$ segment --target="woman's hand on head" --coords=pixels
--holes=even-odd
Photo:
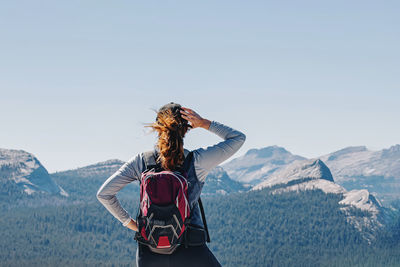
[[[208,120],[201,117],[201,116],[191,109],[183,107],[182,107],[180,113],[181,111],[181,116],[189,122],[193,129],[194,128],[200,127],[205,129],[209,129],[210,123],[212,123]]]

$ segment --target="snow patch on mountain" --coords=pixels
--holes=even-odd
[[[59,186],[60,190],[60,195],[67,197],[70,195],[62,188],[60,187],[62,186]]]
[[[24,186],[23,184],[24,192],[28,194],[29,195],[33,195],[31,194],[35,193],[35,189],[34,191],[33,189],[29,187],[25,184]]]

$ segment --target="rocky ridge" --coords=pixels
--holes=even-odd
[[[382,226],[381,220],[383,208],[380,202],[366,189],[348,191],[340,185],[335,183],[332,175],[329,169],[321,159],[312,159],[311,160],[297,161],[276,172],[263,182],[255,186],[252,190],[259,190],[265,188],[271,188],[271,194],[279,194],[290,191],[313,190],[321,190],[326,193],[340,194],[342,199],[339,202],[342,211],[346,214],[349,221],[359,230],[365,232],[365,238],[370,240],[373,239],[373,232]],[[355,209],[365,212],[369,215],[359,214]]]
[[[19,189],[28,195],[40,193],[58,194],[64,196],[68,196],[68,193],[64,191],[61,187],[54,182],[45,168],[34,155],[23,150],[7,149],[0,148],[0,178],[4,184],[8,184],[10,186],[17,185]]]

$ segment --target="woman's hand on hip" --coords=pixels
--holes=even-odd
[[[136,222],[132,219],[131,220],[126,226],[128,228],[132,230],[137,232],[138,231],[138,227]]]
[[[180,112],[181,112],[181,116],[189,122],[193,129],[194,128],[200,127],[205,129],[209,129],[210,123],[212,123],[208,120],[201,117],[201,116],[191,109],[184,107],[183,106]]]

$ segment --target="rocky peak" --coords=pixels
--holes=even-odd
[[[293,183],[296,181],[300,183],[306,181],[321,179],[333,182],[333,178],[331,173],[328,167],[324,164],[322,160],[318,159],[310,159],[312,160],[299,161],[295,162],[276,172],[272,175],[265,181],[261,183],[254,187],[256,189],[260,189],[264,187],[270,187],[275,185]]]
[[[379,212],[379,209],[382,208],[382,204],[371,194],[370,194],[368,190],[364,189],[360,189],[362,190],[352,190],[344,193],[344,199],[339,202],[339,204],[348,205],[350,205],[358,208],[362,210],[369,211]]]
[[[341,205],[341,209],[346,215],[349,222],[362,232],[366,232],[363,237],[369,241],[374,238],[373,232],[381,226],[380,220],[380,215],[382,207],[379,201],[365,189],[348,191],[344,188],[334,182],[332,175],[328,167],[319,159],[295,162],[283,169],[275,173],[268,179],[253,188],[255,190],[270,187],[273,194],[279,194],[291,191],[320,190],[326,193],[332,193],[341,195],[341,199],[338,203]],[[358,212],[354,212],[354,208],[369,212],[370,216],[366,217]]]
[[[25,193],[30,194],[37,193],[37,192],[67,195],[65,191],[54,182],[50,177],[48,172],[34,155],[23,150],[7,149],[0,149],[0,179],[17,184]]]
[[[224,168],[232,179],[243,183],[256,184],[266,179],[276,171],[288,164],[296,160],[303,160],[303,157],[292,154],[284,148],[276,146],[270,146],[259,149],[250,149],[246,154],[223,165]]]

